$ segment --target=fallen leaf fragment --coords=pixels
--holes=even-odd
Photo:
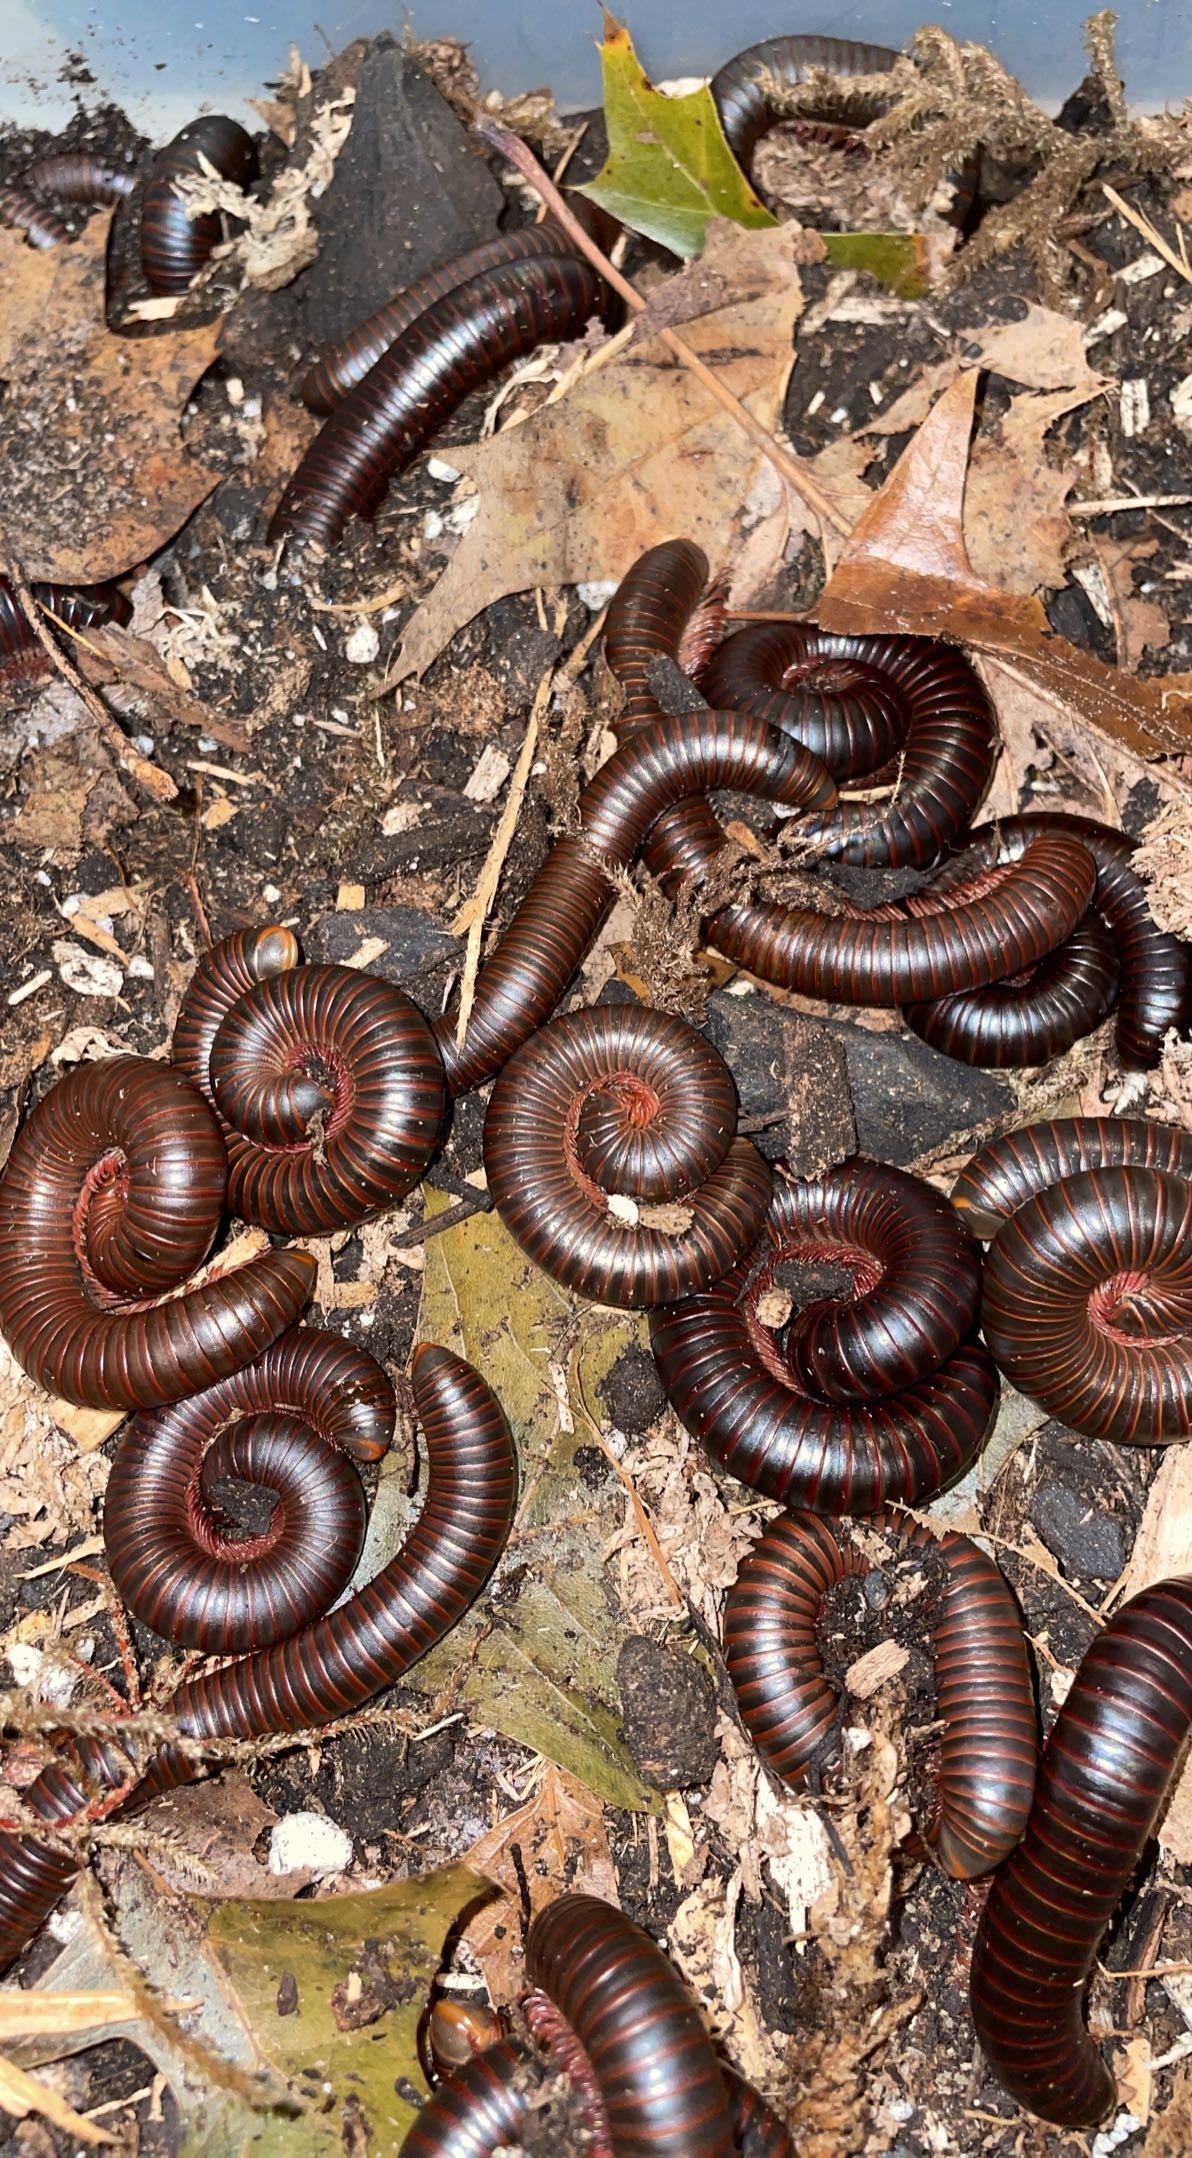
[[[972,370],[960,375],[939,400],[851,534],[816,611],[823,628],[848,635],[900,632],[949,638],[991,653],[1062,710],[1074,712],[1112,745],[1146,758],[1192,748],[1192,695],[1185,689],[1168,691],[1161,680],[1135,678],[1107,666],[1052,632],[1038,599],[1011,594],[978,579],[965,549],[962,516],[977,377]]]
[[[538,1787],[527,1803],[502,1819],[465,1854],[464,1863],[503,1891],[497,1899],[484,1905],[466,1925],[463,1936],[479,1962],[495,2006],[515,2001],[526,1982],[521,1945],[520,1883],[512,1852],[518,1846],[534,1912],[571,1890],[593,1894],[615,1905],[618,1901],[616,1876],[605,1830],[603,1802],[578,1779],[548,1763]]]
[[[599,175],[579,190],[629,227],[679,255],[692,256],[703,247],[710,218],[725,217],[744,227],[773,227],[776,222],[732,156],[708,85],[682,96],[671,96],[653,88],[639,62],[628,30],[606,8],[601,52],[604,112],[608,137],[608,155]]]
[[[135,340],[114,335],[104,321],[108,216],[97,215],[71,244],[43,252],[26,247],[16,233],[0,232],[0,373],[6,381],[5,425],[0,445],[0,491],[5,551],[19,556],[27,576],[80,584],[108,581],[155,554],[179,529],[218,483],[218,476],[187,456],[179,431],[179,413],[219,348],[219,322]]]
[[[733,600],[740,605],[779,568],[792,527],[802,529],[804,507],[706,390],[646,329],[639,328],[614,358],[579,375],[566,395],[485,444],[453,448],[452,458],[480,494],[480,508],[428,599],[412,619],[384,687],[424,671],[459,628],[507,593],[554,585],[618,580],[642,551],[680,533],[700,544],[714,565],[733,559]],[[753,233],[722,225],[713,228],[705,255],[685,273],[684,338],[769,430],[777,428],[792,360],[792,334],[802,303],[797,273],[806,237],[791,227]]]

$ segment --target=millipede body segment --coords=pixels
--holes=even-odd
[[[240,125],[226,115],[205,115],[187,125],[157,154],[144,190],[140,229],[141,266],[151,293],[173,294],[186,292],[219,243],[222,221],[217,211],[190,218],[175,185],[182,178],[201,175],[206,162],[223,179],[245,190],[258,176],[259,160],[255,142]]]

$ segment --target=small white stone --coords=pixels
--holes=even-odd
[[[276,1875],[301,1870],[320,1878],[344,1872],[351,1863],[353,1855],[352,1840],[345,1830],[321,1814],[311,1811],[302,1811],[285,1816],[272,1828],[267,1869]]]
[[[280,902],[281,892],[273,883],[268,883],[262,887],[262,897],[266,903],[271,905]]]
[[[376,627],[370,620],[362,620],[353,627],[346,640],[344,648],[345,656],[351,663],[361,665],[371,664],[379,655],[380,641]]]
[[[57,1664],[33,1644],[14,1641],[5,1652],[16,1684],[32,1691],[37,1699],[46,1704],[58,1708],[67,1708],[75,1691],[78,1674],[71,1668]]]
[[[154,969],[151,961],[142,954],[135,954],[130,959],[128,969],[129,974],[136,979],[147,980],[153,980]]]
[[[576,590],[581,603],[593,614],[599,613],[604,606],[610,601],[618,587],[617,580],[595,580],[578,584]]]
[[[461,476],[460,471],[445,460],[432,455],[426,461],[424,468],[428,476],[440,482],[454,484]]]

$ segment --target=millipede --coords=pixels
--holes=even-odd
[[[173,1061],[212,1104],[227,1142],[229,1205],[245,1219],[272,1230],[300,1234],[356,1223],[410,1191],[439,1143],[447,1098],[443,1066],[428,1021],[402,990],[378,977],[346,966],[300,966],[298,941],[286,927],[237,932],[203,954],[180,1009],[173,1037]]]
[[[18,182],[0,184],[0,227],[23,233],[29,245],[38,250],[52,249],[68,239],[68,226],[47,201],[30,186]]]
[[[124,625],[132,618],[131,602],[113,585],[73,587],[55,583],[38,583],[31,587],[32,596],[48,614],[55,616],[69,627],[82,631],[113,621]],[[0,664],[13,659],[21,659],[38,649],[36,634],[27,618],[8,579],[0,575]]]
[[[551,1021],[517,1051],[498,1077],[484,1123],[484,1158],[490,1195],[503,1222],[538,1267],[563,1284],[606,1305],[635,1308],[667,1302],[717,1280],[753,1245],[765,1218],[771,1187],[770,1169],[749,1139],[736,1137],[737,1101],[731,1073],[703,1036],[676,1017],[635,1005],[583,1010]],[[689,1219],[672,1233],[639,1220],[620,1220],[609,1205],[609,1194],[638,1203],[683,1204]]]
[[[49,1828],[83,1818],[102,1800],[136,1804],[194,1778],[198,1771],[195,1749],[225,1741],[300,1734],[358,1709],[399,1678],[458,1622],[482,1590],[509,1537],[516,1497],[517,1461],[510,1430],[495,1395],[474,1369],[447,1349],[422,1344],[415,1352],[412,1367],[414,1402],[426,1443],[427,1489],[420,1516],[396,1556],[344,1603],[291,1636],[182,1684],[167,1705],[178,1739],[150,1751],[125,1738],[114,1719],[110,1735],[73,1737],[61,1743],[55,1758],[23,1795],[25,1806]],[[73,1877],[77,1861],[58,1844],[6,1831],[0,1834],[0,1964],[11,1962],[41,1925]],[[373,1441],[388,1382],[378,1368],[367,1384],[366,1442]],[[316,1349],[313,1355],[329,1354],[328,1377],[342,1376],[339,1352]]]
[[[226,115],[206,115],[186,125],[155,157],[144,191],[139,236],[141,266],[148,288],[155,294],[184,294],[211,256],[221,236],[221,216],[216,211],[191,218],[175,184],[185,177],[200,176],[206,163],[223,179],[244,190],[259,176],[259,158],[255,142],[239,124]]]
[[[982,1328],[986,1342],[1007,1379],[1075,1431],[1123,1443],[1158,1445],[1192,1434],[1192,1138],[1177,1128],[1135,1119],[1072,1118],[1029,1126],[980,1149],[961,1174],[952,1193],[955,1206],[977,1233],[992,1238],[984,1269]]]
[[[1091,910],[1057,949],[1019,975],[978,990],[961,992],[936,1001],[903,1007],[902,1016],[913,1032],[942,1054],[977,1067],[1000,1069],[1039,1066],[1058,1056],[1096,1028],[1112,1010],[1119,988],[1119,957],[1109,927]]]
[[[0,1181],[0,1329],[23,1368],[52,1394],[93,1407],[148,1408],[191,1395],[249,1362],[296,1319],[314,1287],[315,1262],[306,1251],[269,1251],[178,1295],[170,1295],[205,1261],[228,1201],[224,1143],[214,1113],[185,1076],[142,1058],[117,1056],[72,1071],[58,1081],[19,1131]]]
[[[944,1874],[967,1881],[992,1871],[1019,1842],[1030,1810],[1037,1758],[1035,1709],[1023,1630],[1010,1592],[997,1566],[967,1537],[948,1531],[938,1536],[897,1509],[886,1509],[868,1523],[904,1550],[938,1563],[943,1576],[933,1637],[938,1713],[942,1723],[937,1810],[923,1833]],[[828,1522],[811,1513],[779,1515],[750,1552],[726,1601],[723,1630],[726,1661],[745,1729],[782,1780],[799,1789],[839,1736],[841,1699],[824,1670],[816,1632],[826,1595],[841,1580],[870,1573],[872,1564]]]
[[[352,516],[373,517],[392,478],[405,469],[468,395],[538,346],[577,335],[602,306],[604,287],[590,264],[573,253],[504,260],[447,291],[425,308],[337,403],[286,485],[269,525],[269,542],[336,544]]]
[[[973,1959],[970,1999],[978,2036],[989,2066],[1008,2093],[1031,2112],[1065,2128],[1093,2127],[1115,2103],[1115,2080],[1083,2022],[1083,1993],[1102,1935],[1129,1882],[1154,1825],[1192,1727],[1192,1577],[1183,1576],[1148,1587],[1119,1610],[1091,1643],[1044,1747],[1035,1797],[1023,1841],[995,1878],[981,1919]]]
[[[51,196],[68,203],[83,206],[104,205],[113,207],[128,199],[136,188],[134,175],[85,150],[48,153],[36,161],[22,175],[23,184],[40,194]]]
[[[977,1457],[999,1398],[996,1371],[987,1350],[969,1340],[980,1293],[980,1263],[962,1224],[943,1197],[904,1172],[856,1159],[819,1181],[776,1181],[765,1228],[753,1249],[718,1285],[651,1313],[651,1344],[663,1386],[682,1423],[720,1464],[747,1485],[788,1506],[829,1514],[864,1514],[890,1503],[915,1505],[954,1479]],[[759,1305],[784,1263],[841,1264],[853,1275],[850,1300],[821,1299],[795,1318],[786,1350],[759,1315]]]
[[[759,142],[785,117],[779,93],[796,89],[820,69],[842,79],[888,74],[900,57],[897,51],[881,45],[812,33],[771,37],[741,51],[714,73],[710,86],[723,132],[737,164],[748,174]],[[846,142],[851,129],[871,121],[886,108],[881,96],[857,92],[841,107],[835,104],[829,114],[832,138]],[[816,117],[810,110],[799,119]]]

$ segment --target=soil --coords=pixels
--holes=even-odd
[[[438,1013],[458,971],[460,948],[448,925],[486,850],[499,809],[464,791],[483,749],[517,755],[538,681],[589,629],[591,612],[576,592],[503,600],[461,633],[421,683],[380,699],[383,665],[450,547],[450,489],[420,462],[316,572],[274,563],[262,537],[271,499],[245,454],[244,414],[291,415],[292,388],[313,351],[311,329],[370,304],[350,259],[367,203],[344,205],[345,164],[323,227],[323,255],[291,287],[241,298],[184,421],[189,450],[227,476],[153,568],[170,604],[217,623],[230,643],[197,642],[186,660],[196,698],[245,739],[246,755],[183,727],[157,733],[151,754],[180,790],[167,808],[147,803],[87,728],[52,741],[41,668],[7,671],[0,746],[0,1139],[56,1079],[49,1053],[79,1026],[142,1055],[161,1050],[195,957],[209,938],[274,918],[294,926],[308,958],[346,960],[367,946],[370,966]],[[900,1029],[842,1009],[811,1014],[723,980],[709,996],[705,1029],[734,1065],[744,1116],[766,1150],[813,1174],[849,1147],[907,1166],[1020,1112],[1009,1081],[951,1063]],[[964,1984],[981,1895],[944,1880],[911,1849],[899,1859],[890,1934],[881,1956],[888,1994],[922,1997],[873,2066],[873,2095],[893,2158],[1078,2150],[1025,2123],[975,2059]],[[980,1501],[1030,1635],[1044,1726],[1057,1705],[1053,1677],[1076,1666],[1094,1631],[1084,1605],[1098,1606],[1127,1561],[1159,1455],[1078,1441],[1050,1425],[1012,1456]],[[455,1859],[508,1808],[507,1791],[529,1756],[459,1719],[423,1743],[381,1724],[253,1765],[255,1789],[279,1813],[312,1809],[349,1822],[358,1866],[377,1878]],[[1113,493],[1176,493],[1186,484],[1187,439],[1173,419],[1170,393],[1187,373],[1188,294],[1168,270],[1126,281],[1113,275],[1146,251],[1094,188],[1072,217],[1071,306],[1090,323],[1111,305],[1124,316],[1094,346],[1107,374],[1147,377],[1152,425],[1129,434],[1113,396],[1063,421],[1053,454],[1087,461],[1096,438],[1112,453]],[[785,411],[794,448],[811,455],[894,396],[973,324],[1016,318],[1039,293],[1020,250],[915,313],[857,310],[800,344]],[[711,1679],[652,1629],[627,1640],[619,1667],[629,1748],[643,1773],[699,1802],[714,1764]],[[73,2057],[62,2093],[155,2156],[177,2146],[177,2118],[136,2049],[114,2042]],[[801,2038],[816,1991],[815,1948],[792,1958],[778,1902],[743,1905],[736,1943],[766,2025]],[[1192,665],[1186,510],[1087,519],[1087,531],[1154,543],[1138,581],[1163,598],[1172,637],[1139,663],[1167,673]],[[1109,1970],[1192,1954],[1192,1907],[1173,1870],[1149,1852],[1102,1952]],[[73,896],[135,887],[142,903],[114,927],[128,960],[118,995],[78,995],[61,980],[51,949],[69,930]],[[418,1273],[392,1267],[369,1314],[313,1305],[309,1319],[359,1339],[396,1371],[409,1355],[418,1308]],[[609,1833],[624,1908],[661,1936],[682,1898],[665,1853],[653,1867],[633,1816],[612,1814]],[[57,784],[87,786],[79,848],[29,851],[11,831],[53,754]],[[80,144],[133,161],[144,147],[117,110],[84,111],[60,140],[10,132],[0,138],[0,180],[17,175],[35,152]],[[432,259],[490,233],[499,201],[517,222],[525,206],[473,152]],[[1184,2022],[1157,1981],[1129,1991],[1097,1981],[1092,2008],[1103,2024],[1146,2031],[1157,2057],[1181,2040]],[[510,917],[555,827],[548,772],[532,780],[506,865],[493,930]],[[642,1433],[664,1410],[650,1359],[634,1351],[602,1386],[606,1415],[623,1433]],[[0,1609],[8,1620],[62,1600],[65,1575],[28,1570],[62,1551],[0,1548]],[[480,1161],[481,1101],[463,1101],[428,1181],[458,1200]],[[1114,633],[1074,579],[1050,599],[1049,616],[1068,638],[1111,659]],[[881,1634],[883,1614],[855,1583],[836,1603],[834,1653],[844,1669]],[[341,55],[335,79],[366,83],[370,66],[396,97],[404,69],[375,44]],[[0,2153],[68,2153],[72,2138],[32,2117],[0,2135]],[[813,541],[760,605],[800,606],[823,568]],[[394,586],[393,604],[369,617],[380,644],[357,660],[355,599]],[[439,459],[477,435],[486,399],[466,402],[434,447]],[[1131,186],[1130,201],[1170,231],[1171,209],[1161,188]],[[336,1284],[357,1280],[367,1257],[354,1235],[333,1256]],[[604,148],[598,114],[581,143],[571,176],[593,173]],[[914,1724],[931,1724],[931,1676],[923,1658],[910,1696]],[[103,1614],[94,1621],[96,1664],[114,1664],[119,1647]],[[1058,1579],[1017,1554],[1033,1534],[1055,1561]],[[809,310],[830,291],[824,264],[803,273]],[[1120,806],[1131,829],[1154,807],[1142,789]],[[46,969],[48,984],[15,1006],[6,993]],[[647,278],[665,259],[638,245],[629,268]],[[135,1626],[135,1646],[150,1669],[163,1645]],[[888,469],[909,437],[895,433],[880,451]],[[721,1839],[713,1859],[728,1877],[736,1856]],[[45,1942],[26,1959],[26,1977],[50,1960]],[[593,1448],[584,1459],[598,1483],[609,1467]],[[130,260],[122,211],[113,260]],[[591,671],[580,682],[597,710],[600,688]]]

